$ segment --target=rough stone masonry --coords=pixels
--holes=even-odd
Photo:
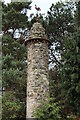
[[[27,46],[28,58],[27,56],[28,60],[28,64],[27,79],[27,93],[26,106],[27,104],[26,109],[26,117],[27,119],[32,118],[33,118],[32,113],[33,115],[33,112],[37,106],[39,106],[41,100],[43,100],[45,96],[45,94],[49,93],[49,82],[48,65],[48,48],[50,44],[50,42],[47,37],[45,33],[45,30],[40,23],[36,22],[37,23],[34,23],[30,31],[30,34],[28,38],[25,42],[26,48]]]

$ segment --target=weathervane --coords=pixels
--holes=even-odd
[[[36,4],[35,3],[35,8],[37,12],[36,15],[36,20],[38,23],[39,16],[38,12],[42,10],[41,9],[39,6],[38,8]],[[34,14],[32,12],[30,15],[31,19]],[[42,15],[42,16],[46,14],[44,13],[40,15]]]
[[[41,10],[41,8],[39,6],[38,8],[36,4],[35,3],[35,8],[37,11],[37,15],[39,10],[40,12]]]
[[[41,8],[39,6],[38,8],[36,4],[35,3],[35,9],[37,10],[36,19],[37,23],[38,21],[38,11],[41,11]]]

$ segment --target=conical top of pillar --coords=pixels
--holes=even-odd
[[[45,35],[45,30],[41,24],[42,23],[37,22],[35,23],[34,23],[30,30],[30,34],[28,38],[26,39],[25,43],[26,45],[27,41],[34,40],[45,40],[49,42],[50,42],[46,34]]]

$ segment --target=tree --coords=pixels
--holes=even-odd
[[[3,95],[3,109],[2,120],[8,120],[13,118],[16,119],[21,119],[25,118],[26,99],[26,81],[27,73],[26,75],[27,67],[26,63],[27,57],[27,51],[24,44],[24,37],[21,37],[27,27],[28,18],[26,14],[26,10],[30,8],[30,3],[32,2],[21,3],[17,2],[19,3],[11,3],[7,5],[6,6],[3,2],[2,5],[3,9],[2,19],[3,17],[2,26],[3,33],[2,44],[2,51],[3,55],[2,60],[2,65],[3,73],[2,71],[3,84],[3,88],[5,88],[5,92]],[[16,31],[18,31],[18,33],[19,37],[17,39],[16,35],[17,37]]]
[[[57,101],[61,100],[61,86],[60,88],[61,84],[60,82],[61,80],[61,76],[59,70],[55,68],[56,69],[53,69],[49,70],[49,84],[50,90],[49,88],[50,92],[50,96],[56,98]]]
[[[11,31],[12,37],[14,37],[14,34],[18,28],[19,33],[21,33],[21,28],[23,31],[26,27],[27,28],[28,17],[27,16],[27,9],[28,9],[32,8],[30,6],[31,2],[28,2],[24,3],[26,2],[20,3],[22,2],[18,3],[20,2],[16,3],[12,2],[11,3],[6,5],[3,3],[2,2],[3,12],[2,16],[3,22],[2,20],[3,24],[2,22],[2,28],[4,35],[6,33],[10,33],[9,30],[10,29],[12,29],[12,33]]]
[[[80,26],[80,2],[78,2],[76,14],[76,18],[77,18],[75,23],[73,24],[76,24],[77,28],[76,28],[72,38],[71,39],[69,38],[65,39],[65,48],[67,48],[63,51],[62,58],[64,62],[64,64],[61,70],[62,76],[62,89],[63,93],[62,94],[64,98],[65,102],[65,107],[67,108],[67,112],[71,112],[76,115],[79,116],[80,116],[80,73],[79,75],[80,67],[80,28],[79,30]]]
[[[62,108],[59,101],[57,103],[56,100],[54,98],[48,97],[48,99],[46,100],[42,100],[40,106],[33,112],[33,116],[36,118],[38,118],[38,120],[54,120],[52,119],[57,120],[55,119],[60,120],[61,118],[61,110]]]
[[[46,21],[45,22],[45,26],[44,24],[46,31],[46,32],[48,36],[52,43],[52,46],[50,48],[50,64],[51,62],[53,66],[54,64],[56,68],[57,67],[62,64],[60,60],[61,60],[61,54],[64,49],[65,49],[64,46],[64,41],[65,37],[70,36],[72,36],[72,34],[74,31],[74,27],[73,23],[72,25],[74,16],[73,14],[74,8],[74,4],[71,2],[58,2],[54,5],[53,3],[50,8],[50,9],[47,13]]]

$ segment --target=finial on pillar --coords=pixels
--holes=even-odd
[[[36,4],[35,3],[35,8],[37,12],[36,17],[36,21],[37,23],[39,19],[38,16],[38,12],[42,10],[41,9],[39,6],[38,8]]]
[[[36,16],[36,22],[38,22],[39,18],[37,13]]]

